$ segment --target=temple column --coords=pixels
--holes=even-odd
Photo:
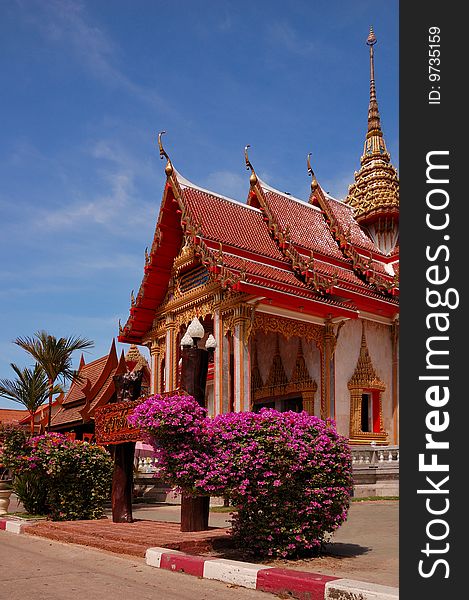
[[[223,413],[223,323],[220,308],[221,297],[217,294],[214,301],[213,324],[213,333],[217,346],[214,356],[214,377],[213,381],[214,403],[214,413],[215,415]]]
[[[322,358],[324,391],[322,393],[322,403],[321,418],[330,418],[335,419],[335,376],[334,355],[340,330],[345,321],[341,321],[338,325],[336,331],[330,314],[325,321]]]
[[[177,371],[176,356],[176,325],[173,314],[169,313],[166,317],[165,328],[166,332],[165,341],[166,350],[165,359],[165,391],[172,391],[175,387]]]
[[[163,357],[163,350],[159,341],[153,340],[150,346],[151,366],[151,394],[153,395],[161,392],[161,365]]]
[[[399,337],[399,317],[397,316],[391,327],[392,353],[392,379],[391,383],[392,403],[393,427],[393,442],[395,445],[399,444],[399,394],[398,396],[399,386],[398,378],[399,370],[398,341]]]
[[[323,397],[323,404],[321,418],[334,418],[335,408],[332,396],[332,392],[334,388],[334,374],[333,355],[335,347],[335,339],[334,330],[330,317],[325,322],[323,354],[322,352],[324,373],[323,380],[324,384]]]
[[[234,361],[234,412],[240,412],[249,410],[250,406],[250,364],[248,344],[250,318],[252,308],[245,305],[240,305],[234,309],[234,317],[233,321],[234,327],[233,337],[234,347],[234,351],[233,355]]]

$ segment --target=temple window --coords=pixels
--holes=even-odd
[[[384,428],[382,410],[382,394],[386,388],[385,384],[378,377],[373,366],[366,342],[364,324],[362,323],[362,336],[359,356],[354,374],[348,383],[350,394],[350,443],[355,444],[372,443],[387,443],[387,434]]]

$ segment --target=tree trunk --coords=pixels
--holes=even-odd
[[[34,420],[35,412],[30,412],[31,424],[30,430],[31,436],[34,436],[35,431],[34,430]]]
[[[180,530],[184,532],[204,531],[208,529],[209,508],[210,496],[204,496],[192,497],[186,496],[183,492],[181,502],[181,525]]]
[[[52,402],[53,396],[53,387],[54,383],[50,378],[49,380],[49,405],[48,418],[48,422],[47,431],[50,431],[51,425]]]
[[[112,484],[112,519],[114,523],[133,522],[132,509],[133,477],[135,442],[125,442],[114,446],[114,468]]]

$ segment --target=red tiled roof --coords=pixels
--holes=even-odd
[[[0,409],[0,423],[9,424],[16,424],[20,422],[23,418],[28,416],[29,414],[27,410],[7,409]]]
[[[82,418],[80,412],[84,405],[77,405],[79,406],[68,407],[70,408],[62,407],[52,418],[51,426],[53,427],[67,423],[81,422]]]
[[[208,239],[279,260],[285,261],[285,259],[275,244],[263,222],[262,212],[258,209],[233,201],[198,188],[192,188],[182,185],[183,196],[195,222],[200,223],[204,239]]]
[[[104,368],[108,359],[108,355],[106,355],[81,367],[79,371],[82,378],[82,380],[78,382],[73,382],[63,402],[64,405],[71,404],[80,400],[84,400],[85,396],[83,392],[83,388],[86,384],[88,379],[92,386],[95,385]]]
[[[115,392],[115,388],[113,378],[116,373],[117,369],[118,368],[114,368],[111,372],[103,384],[100,390],[93,399],[90,404],[90,411],[93,411],[103,397],[108,394],[110,397]]]
[[[235,290],[258,294],[262,290],[247,291],[248,284],[304,296],[322,303],[330,301],[337,303],[333,295],[326,297],[333,288],[329,283],[336,275],[345,300],[352,303],[362,296],[369,307],[368,298],[373,297],[390,304],[389,311],[393,311],[397,301],[388,295],[393,277],[384,267],[385,258],[366,236],[355,222],[349,208],[330,198],[319,208],[280,192],[259,181],[249,194],[249,206],[195,186],[174,170],[168,175],[151,252],[147,259],[139,292],[130,309],[130,315],[119,336],[119,342],[140,343],[152,325],[156,309],[164,299],[174,260],[180,250],[184,237],[195,246],[212,278],[221,282],[224,287],[235,286]],[[340,230],[346,228],[346,234],[352,236],[362,251],[357,253],[354,243],[350,242],[347,248],[339,244],[325,217],[325,208]]]
[[[344,259],[328,227],[320,210],[291,196],[279,193],[262,183],[260,184],[265,198],[273,214],[282,230],[288,229],[290,238],[294,244],[311,251],[340,260]]]
[[[375,254],[385,256],[381,251],[366,234],[353,217],[353,209],[344,203],[324,194],[324,198],[330,210],[344,233],[350,234],[350,241],[354,246]]]

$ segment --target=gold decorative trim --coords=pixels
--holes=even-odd
[[[281,334],[287,339],[294,337],[298,337],[310,341],[314,341],[317,347],[321,350],[324,339],[324,327],[316,324],[303,322],[259,312],[256,312],[254,319],[253,328],[254,331],[259,330],[266,332],[276,332]]]
[[[382,403],[382,393],[386,388],[385,384],[378,377],[373,366],[367,345],[365,334],[365,324],[362,320],[362,333],[359,357],[357,363],[354,374],[347,384],[350,391],[350,444],[368,443],[372,441],[379,443],[387,443],[387,433],[384,428],[384,423]],[[362,395],[370,391],[376,393],[379,407],[379,431],[367,432],[362,431],[361,427],[362,415]]]

